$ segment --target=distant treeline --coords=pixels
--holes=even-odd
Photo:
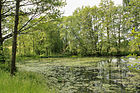
[[[131,53],[133,53],[140,54],[140,49],[139,45],[140,41],[139,34],[140,25],[139,27],[140,21],[140,1],[138,0],[131,0],[128,5],[122,6],[115,6],[113,2],[109,0],[102,0],[99,6],[77,8],[74,12],[72,16],[58,18],[55,20],[48,19],[44,20],[41,21],[41,23],[35,26],[24,33],[18,36],[18,49],[17,54],[20,56],[30,56],[34,55],[49,56],[60,54],[65,55],[70,55],[91,56],[104,56],[113,55],[120,56],[127,55]],[[9,41],[5,42],[5,45],[8,44]],[[10,46],[6,48],[10,49]],[[39,20],[39,17],[38,19],[35,20]]]

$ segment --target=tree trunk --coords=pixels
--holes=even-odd
[[[1,15],[2,11],[2,0],[0,2],[0,63],[5,63],[3,51],[3,44],[2,31],[2,13]]]
[[[2,41],[2,13],[1,15],[2,11],[2,1],[0,1],[0,44]]]
[[[109,55],[110,47],[110,36],[108,35],[110,35],[109,31],[109,27],[108,26],[110,25],[107,25],[107,44],[108,42],[107,48],[107,52]]]
[[[118,40],[118,48],[117,53],[120,54],[121,42],[121,24],[120,24],[119,25],[118,30],[119,39]],[[121,13],[119,18],[120,20],[120,22],[118,23],[122,23],[121,22]]]
[[[0,1],[0,41],[2,41],[2,26],[1,28],[2,20],[2,13],[1,15],[2,11],[2,1]]]
[[[3,48],[3,41],[0,41],[0,63],[5,63],[5,60]]]
[[[16,8],[15,21],[14,29],[13,40],[12,51],[12,55],[11,68],[11,75],[15,75],[16,67],[15,63],[16,61],[16,56],[17,42],[17,34],[18,28],[19,14],[20,0],[16,0]]]

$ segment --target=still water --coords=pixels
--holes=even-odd
[[[120,58],[109,58],[108,60],[104,60],[97,62],[92,62],[90,61],[82,64],[89,64],[86,66],[82,65],[76,66],[55,65],[51,65],[51,63],[41,63],[37,62],[34,65],[36,69],[41,67],[40,71],[49,82],[48,81],[48,85],[53,86],[54,86],[58,89],[60,93],[140,93],[140,63],[138,59],[137,61],[132,63],[133,59],[131,58],[132,59],[126,58],[128,59]],[[30,64],[29,68],[31,65],[29,62],[28,65],[26,64],[27,67]],[[39,65],[39,64],[44,64],[40,66]]]

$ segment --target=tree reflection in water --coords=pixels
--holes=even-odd
[[[127,62],[120,58],[116,58],[114,59],[110,58],[109,60],[98,62],[91,62],[87,63],[92,65],[88,66],[51,66],[50,69],[50,74],[48,73],[46,77],[50,80],[49,81],[60,89],[60,92],[65,93],[118,93],[139,93],[140,91],[140,73],[130,70],[128,66]]]

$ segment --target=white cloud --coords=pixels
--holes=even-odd
[[[84,6],[90,6],[99,5],[99,4],[101,0],[66,0],[67,4],[63,9],[62,7],[62,11],[64,11],[64,16],[67,16],[72,15],[72,14],[76,8]],[[113,0],[115,3],[115,5],[119,5],[122,4],[122,0]]]

